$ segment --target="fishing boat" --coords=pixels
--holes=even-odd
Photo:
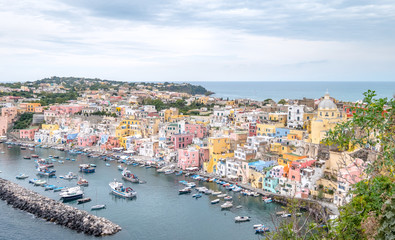
[[[32,154],[31,157],[34,158],[39,158],[39,155]]]
[[[231,196],[228,196],[224,197],[225,202],[226,201],[228,201],[232,200],[232,197]]]
[[[170,169],[166,170],[164,173],[165,175],[169,175],[174,173],[174,170]]]
[[[96,210],[105,209],[106,207],[106,205],[95,205],[91,207],[92,212],[94,210]]]
[[[232,202],[225,202],[225,203],[221,205],[221,209],[228,209],[232,207],[233,207],[233,206]]]
[[[25,179],[29,177],[29,176],[23,173],[21,173],[15,177],[17,178],[15,179]]]
[[[28,156],[24,156],[23,159],[27,159],[28,160],[32,158]]]
[[[250,221],[251,217],[247,216],[238,216],[236,217],[235,218],[235,222],[243,222]]]
[[[37,169],[38,171],[37,175],[40,176],[48,176],[46,177],[54,176],[56,172],[56,170],[50,170],[46,167],[38,167]]]
[[[261,234],[261,233],[270,232],[269,228],[264,226],[262,223],[262,226],[257,228],[254,228],[256,233]]]
[[[69,201],[79,199],[83,197],[83,192],[79,186],[75,187],[69,188],[67,190],[60,193],[61,199],[64,201]]]
[[[68,174],[64,176],[60,176],[60,178],[62,178],[66,180],[70,180],[75,179],[77,178],[77,174],[76,176],[73,172],[69,172]]]
[[[38,180],[34,182],[34,185],[37,186],[42,186],[47,183],[45,180]]]
[[[220,202],[220,199],[214,199],[216,200],[212,200],[211,203],[212,204],[216,204]]]
[[[187,187],[179,190],[179,194],[184,194],[191,193],[191,188]]]
[[[44,159],[38,159],[34,161],[36,162],[36,164],[40,167],[50,168],[54,167],[54,165],[50,160]]]
[[[62,187],[56,187],[58,188],[54,188],[53,191],[56,192],[61,191],[66,188]]]
[[[91,165],[86,164],[82,164],[78,167],[80,167],[80,172],[87,173],[93,173],[95,172],[95,168],[90,166]]]
[[[138,183],[139,181],[138,177],[134,174],[130,173],[132,172],[126,169],[128,168],[125,168],[122,172],[122,178],[127,181],[134,183]]]
[[[89,184],[87,180],[82,178],[83,177],[80,177],[77,183],[78,186],[88,186]]]
[[[200,193],[196,193],[198,194],[193,194],[192,197],[197,199],[203,196],[202,195],[201,193]]]
[[[49,185],[45,184],[44,187],[45,187],[45,191],[52,190],[58,187],[55,185]]]
[[[124,198],[132,198],[136,196],[137,194],[137,192],[133,190],[133,189],[129,187],[125,187],[122,182],[117,182],[115,179],[114,182],[110,182],[109,185],[113,194]]]
[[[264,199],[264,202],[267,203],[271,203],[272,201],[272,199],[270,198]]]
[[[78,199],[77,202],[78,204],[82,204],[88,202],[92,201],[91,200],[91,198],[81,198],[83,199]]]

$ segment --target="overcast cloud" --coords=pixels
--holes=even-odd
[[[39,0],[0,0],[0,81],[29,81],[51,76],[72,76],[134,81],[290,81],[298,80],[317,81],[395,81],[395,2],[382,0],[372,1],[314,1],[292,0],[270,1],[208,0],[147,0],[143,1],[131,0]]]

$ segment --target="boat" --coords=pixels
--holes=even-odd
[[[133,190],[133,189],[129,187],[125,187],[122,182],[117,182],[115,179],[114,181],[109,183],[109,185],[113,194],[124,198],[132,198],[136,196],[137,194],[137,192]]]
[[[81,164],[80,167],[80,172],[87,173],[93,173],[95,172],[95,168],[90,166],[91,165],[85,164]]]
[[[197,186],[196,185],[196,184],[192,182],[188,183],[185,185],[192,188]]]
[[[91,207],[91,210],[96,210],[105,209],[106,207],[106,205],[95,205]]]
[[[62,187],[56,187],[58,188],[54,188],[53,191],[56,192],[61,191],[66,188]]]
[[[261,233],[270,232],[269,228],[264,226],[261,224],[263,226],[256,228],[254,228],[256,233],[260,234]]]
[[[29,150],[34,151],[34,148],[29,148]]]
[[[37,186],[42,186],[47,183],[45,180],[38,180],[34,182],[34,185]]]
[[[216,197],[222,198],[227,196],[227,194],[221,194]]]
[[[58,156],[53,156],[53,158],[58,159],[60,157]]]
[[[121,165],[118,165],[117,169],[118,167],[118,170],[123,171],[124,169],[125,168]]]
[[[240,187],[236,187],[231,190],[234,192],[238,192],[242,190],[242,188]]]
[[[139,183],[139,180],[137,176],[131,173],[132,172],[126,169],[128,168],[125,168],[122,172],[122,178],[126,181],[128,181],[134,183]]]
[[[166,170],[164,173],[165,175],[169,175],[174,173],[174,170],[170,169]]]
[[[281,215],[282,218],[286,218],[291,217],[291,214],[287,213],[285,213]]]
[[[225,202],[226,201],[228,201],[232,200],[232,197],[231,196],[228,196],[224,197]]]
[[[66,180],[70,180],[75,179],[77,178],[77,174],[76,176],[73,172],[69,172],[68,174],[62,177],[61,175],[60,178],[62,178]]]
[[[200,193],[196,193],[198,194],[193,194],[192,197],[197,199],[198,198],[202,197],[202,194]]]
[[[45,191],[52,190],[58,187],[55,185],[49,185],[45,184],[44,187],[45,187]]]
[[[34,158],[39,158],[39,155],[32,154],[31,157]]]
[[[236,217],[235,218],[235,222],[243,222],[250,221],[251,217],[247,216],[238,216]]]
[[[179,190],[179,194],[184,194],[191,193],[191,188],[187,187]]]
[[[28,160],[32,158],[28,156],[24,156],[23,159],[27,159]]]
[[[282,216],[280,215],[286,214],[286,211],[280,211],[276,212],[277,217],[278,216]]]
[[[65,160],[70,160],[70,158],[65,158]]]
[[[212,195],[214,196],[219,195],[223,192],[218,191],[217,192],[213,192]]]
[[[178,176],[182,175],[183,171],[180,171],[175,174],[177,176]]]
[[[26,150],[26,147],[21,146],[20,149],[22,150]]]
[[[109,163],[104,164],[108,167],[111,166]]]
[[[65,162],[62,160],[57,161],[62,164]]]
[[[10,145],[6,146],[9,148],[12,148],[12,146]]]
[[[77,183],[78,186],[88,186],[89,184],[87,180],[82,178],[83,177],[80,177]]]
[[[78,199],[83,198],[83,192],[79,186],[75,187],[69,188],[67,190],[63,191],[58,195],[60,195],[62,200],[65,201],[69,201]]]
[[[242,207],[242,205],[238,205],[237,207],[236,205],[236,209],[241,209]]]
[[[96,167],[96,164],[91,163],[90,165],[89,163],[90,167]]]
[[[271,203],[272,201],[272,199],[270,198],[264,199],[264,202],[267,203]]]
[[[91,198],[81,198],[83,199],[79,199],[77,200],[78,204],[82,204],[88,202],[92,201],[91,200]]]
[[[224,209],[228,209],[232,207],[233,207],[233,206],[232,202],[226,202],[220,206],[222,207],[220,208]]]
[[[216,200],[212,200],[211,203],[211,204],[215,204],[220,202],[220,199],[214,199]]]
[[[29,177],[29,176],[23,173],[21,173],[15,177],[17,178],[15,179],[25,179]]]
[[[38,167],[37,169],[38,171],[37,175],[40,176],[48,176],[46,177],[54,176],[56,172],[56,170],[50,170],[46,167]]]
[[[29,179],[29,183],[33,184],[40,179],[34,179],[36,178],[32,179]]]

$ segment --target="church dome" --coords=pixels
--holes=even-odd
[[[337,107],[335,103],[331,100],[329,95],[330,94],[326,93],[323,100],[318,104],[318,109],[323,109],[321,110],[330,109],[337,109]]]

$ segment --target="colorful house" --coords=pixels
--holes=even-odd
[[[37,126],[33,127],[31,127],[27,129],[21,129],[19,132],[20,137],[21,139],[33,141],[34,139],[35,131],[36,133],[39,129],[39,127]]]
[[[182,169],[184,170],[187,168],[193,167],[197,167],[200,168],[201,166],[200,156],[199,151],[197,148],[191,148],[193,147],[186,149],[178,149],[178,160],[177,167]]]
[[[171,141],[173,142],[174,146],[175,149],[184,148],[191,144],[192,144],[193,136],[192,134],[174,134],[173,136],[172,134]]]
[[[207,136],[208,132],[206,127],[202,125],[198,124],[185,124],[185,132],[187,133],[194,134],[192,135],[196,138],[203,138]]]
[[[229,137],[210,137],[208,140],[210,158],[208,162],[204,164],[204,167],[206,171],[210,173],[215,172],[216,172],[217,166],[216,168],[217,163],[221,158],[223,159],[229,157],[233,157],[234,153],[231,149],[231,142]]]

